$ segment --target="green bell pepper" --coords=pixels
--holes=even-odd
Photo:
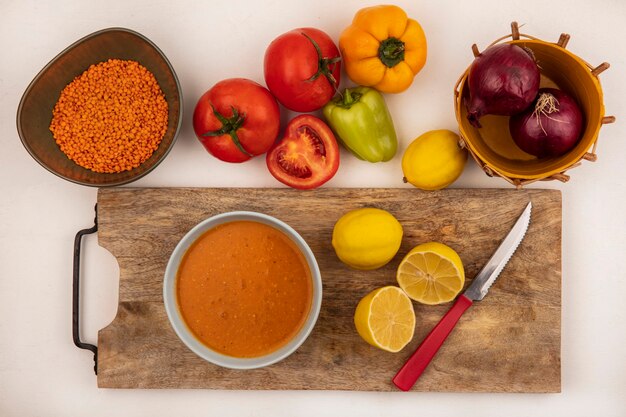
[[[344,146],[360,159],[372,162],[390,161],[394,156],[397,149],[397,138],[392,119],[382,94],[372,88],[359,86],[351,89],[345,89],[344,93],[332,100],[324,106],[323,113],[328,123]]]

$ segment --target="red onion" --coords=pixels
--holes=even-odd
[[[509,116],[516,114],[526,109],[536,97],[540,81],[540,72],[532,53],[529,49],[511,44],[505,43],[490,47],[475,58],[470,68],[468,77],[469,89],[469,103],[467,103],[468,119],[472,125],[478,128],[481,127],[479,120],[483,115],[491,114]]]
[[[516,144],[524,151],[539,158],[546,157],[554,157],[562,155],[573,148],[579,141],[583,126],[583,115],[575,100],[561,90],[549,88],[541,88],[534,104],[524,112],[510,118],[509,123],[510,132]]]

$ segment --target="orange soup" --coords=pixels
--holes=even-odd
[[[208,230],[193,243],[181,260],[177,276],[177,295],[178,307],[184,320],[197,339],[210,348],[225,355],[242,358],[263,356],[279,349],[296,335],[306,320],[312,303],[312,278],[305,258],[294,242],[286,235],[273,227],[253,221],[233,221]]]

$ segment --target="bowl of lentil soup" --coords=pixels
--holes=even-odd
[[[287,224],[273,217],[257,212],[237,211],[215,215],[197,224],[179,242],[173,251],[164,273],[163,296],[166,313],[174,331],[187,347],[203,359],[223,367],[235,369],[253,369],[267,366],[286,358],[303,344],[311,332],[318,318],[322,300],[321,274],[313,253],[303,238]]]
[[[176,139],[182,120],[182,91],[173,67],[158,47],[143,35],[125,28],[109,28],[92,33],[77,41],[61,52],[40,71],[27,88],[19,104],[17,115],[17,129],[23,145],[33,158],[47,170],[68,181],[89,186],[116,186],[137,180],[155,168],[168,154]]]

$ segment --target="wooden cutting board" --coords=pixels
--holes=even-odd
[[[471,306],[413,389],[417,391],[490,392],[560,392],[561,243],[561,192],[548,190],[452,189],[428,193],[413,189],[322,189],[306,192],[288,189],[215,189],[171,188],[149,189],[116,188],[98,190],[98,242],[117,258],[121,272],[118,314],[112,323],[99,332],[98,386],[114,388],[180,388],[395,391],[390,379],[452,304],[436,306],[415,305],[417,320],[414,340],[400,353],[392,354],[371,347],[359,338],[353,324],[353,314],[359,299],[377,287],[395,284],[395,271],[402,257],[416,244],[435,240],[454,247],[464,262],[468,284],[504,238],[530,199],[533,203],[532,221],[525,239],[485,299]],[[166,263],[178,240],[198,222],[214,214],[236,210],[251,210],[273,215],[294,227],[309,244],[319,262],[323,281],[323,305],[315,329],[299,350],[283,361],[263,369],[247,371],[226,370],[206,362],[187,349],[169,325],[162,299],[162,282]],[[380,207],[394,214],[405,229],[401,250],[388,265],[376,271],[355,271],[338,261],[330,242],[335,221],[347,211],[361,207]]]

